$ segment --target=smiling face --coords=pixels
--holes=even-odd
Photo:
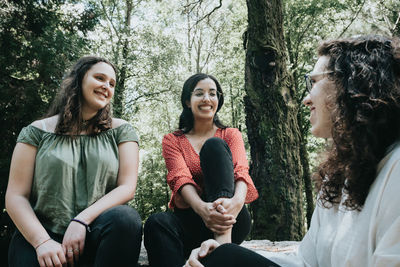
[[[109,103],[113,96],[116,82],[116,75],[113,67],[108,64],[104,62],[99,62],[92,66],[86,73],[82,81],[82,97],[83,95],[82,113],[85,120],[93,116],[101,109],[105,107]]]
[[[218,107],[217,87],[214,81],[209,78],[205,78],[207,79],[200,80],[196,85],[193,90],[190,100],[186,103],[189,108],[191,108],[193,115],[195,121],[201,119],[213,119]]]
[[[304,104],[310,108],[310,121],[312,126],[311,128],[311,132],[314,136],[324,138],[330,138],[332,137],[331,133],[332,127],[331,111],[329,107],[329,96],[336,91],[335,86],[333,81],[329,79],[327,75],[322,73],[327,72],[327,65],[329,61],[329,57],[325,56],[321,56],[318,60],[315,66],[313,71],[310,75],[312,83],[312,90],[306,97],[303,101]]]

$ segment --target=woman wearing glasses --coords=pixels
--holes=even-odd
[[[193,251],[186,266],[273,266],[277,263],[283,266],[400,266],[400,200],[399,196],[400,186],[400,44],[398,39],[390,39],[379,36],[365,36],[353,38],[333,40],[322,43],[318,50],[319,58],[312,73],[306,77],[309,93],[303,102],[311,111],[311,131],[313,135],[331,140],[326,156],[314,176],[319,194],[316,207],[309,230],[300,244],[297,255],[291,256],[284,255],[278,256],[267,255],[272,262],[253,252],[232,244],[220,246],[214,239],[203,242],[201,248]]]
[[[193,248],[198,247],[205,239],[214,238],[221,243],[241,243],[250,231],[251,221],[249,213],[244,204],[256,199],[258,194],[248,173],[248,164],[241,134],[236,128],[228,128],[221,123],[216,114],[222,106],[224,101],[222,90],[220,84],[213,76],[200,73],[192,76],[184,83],[181,99],[183,110],[180,117],[179,130],[165,136],[162,143],[163,153],[168,171],[167,182],[172,191],[170,207],[173,211],[155,214],[148,219],[145,225],[145,244],[148,254],[150,265],[154,267],[181,266],[185,264],[185,259]]]

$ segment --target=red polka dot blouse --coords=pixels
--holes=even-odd
[[[164,136],[162,143],[162,153],[165,160],[168,172],[167,177],[167,182],[172,191],[172,194],[169,206],[172,210],[176,206],[180,208],[185,208],[189,207],[178,192],[181,187],[186,184],[193,184],[201,196],[202,190],[202,182],[203,176],[200,165],[200,158],[185,135],[178,131]],[[235,128],[228,128],[222,129],[218,128],[214,136],[223,139],[228,145],[232,153],[232,157],[234,169],[234,177],[235,181],[242,180],[246,183],[248,188],[245,203],[249,203],[258,198],[258,193],[248,172],[249,168],[242,136],[239,130]]]

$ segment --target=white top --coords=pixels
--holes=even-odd
[[[352,266],[375,267],[387,267],[400,266],[400,143],[396,143],[389,152],[381,161],[378,166],[378,176],[372,185],[364,206],[361,211],[348,211],[341,205],[327,209],[318,204],[313,214],[310,228],[300,244],[297,254],[291,255],[268,253],[260,253],[282,266],[295,266],[348,267]]]

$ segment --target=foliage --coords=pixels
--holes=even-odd
[[[58,87],[66,67],[80,56],[86,44],[85,39],[81,37],[96,25],[96,15],[90,6],[78,13],[68,9],[68,2],[59,0],[45,1],[27,1],[2,1],[0,5],[0,66],[0,74],[2,78],[0,85],[0,90],[2,94],[0,99],[1,127],[0,133],[3,137],[1,142],[0,163],[0,174],[3,178],[0,183],[0,209],[4,210],[4,197],[12,151],[18,134],[22,127],[30,123],[44,114]],[[6,259],[9,238],[11,233],[11,222],[4,211],[1,215],[1,258]]]
[[[170,1],[148,0],[103,0],[99,1],[89,0],[6,0],[0,2],[0,72],[2,79],[0,83],[1,96],[0,100],[2,147],[0,154],[0,176],[8,177],[9,162],[17,135],[22,127],[43,115],[58,88],[63,74],[68,66],[83,54],[95,54],[106,57],[116,64],[120,75],[114,104],[115,114],[131,122],[136,128],[141,138],[141,163],[138,187],[134,204],[144,219],[152,212],[165,210],[169,194],[165,182],[165,168],[161,153],[161,136],[176,129],[180,110],[180,93],[184,80],[195,72],[202,71],[212,74],[220,80],[225,95],[225,104],[219,115],[225,123],[242,130],[244,139],[247,140],[243,98],[246,94],[244,90],[244,65],[245,57],[243,34],[247,26],[245,0],[188,0]],[[310,71],[316,58],[315,48],[322,39],[366,33],[394,33],[399,20],[400,2],[396,0],[306,0],[302,1],[284,0],[284,20],[285,40],[289,57],[288,67],[294,78],[296,104],[302,107],[301,101],[305,95],[302,75]],[[298,118],[304,144],[310,156],[311,168],[316,165],[317,153],[325,144],[309,136],[308,110],[302,108]],[[2,213],[0,235],[8,237],[11,223],[6,215]],[[0,180],[0,209],[4,207],[4,195],[7,178]],[[8,251],[2,246],[1,252]]]

